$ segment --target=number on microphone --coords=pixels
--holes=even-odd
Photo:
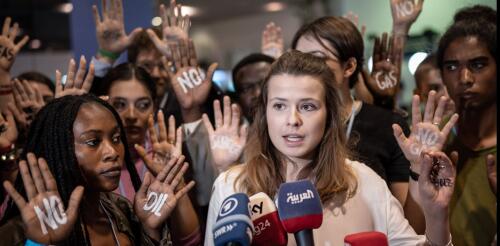
[[[267,228],[269,228],[271,226],[269,220],[266,219],[264,222],[259,222],[259,223],[255,225],[254,230],[255,228],[255,235],[260,235],[262,231],[263,231]]]

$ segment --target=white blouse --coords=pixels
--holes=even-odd
[[[425,236],[421,235],[417,235],[404,216],[403,210],[400,203],[391,193],[387,186],[386,182],[370,168],[364,164],[356,161],[346,160],[354,171],[357,178],[358,186],[355,195],[346,202],[340,202],[333,201],[328,204],[323,204],[323,222],[320,228],[313,230],[315,244],[328,246],[333,245],[345,245],[343,240],[346,235],[368,231],[378,231],[384,233],[387,237],[390,245],[424,245],[425,241]],[[216,220],[217,214],[224,199],[232,194],[236,193],[233,186],[235,179],[242,169],[240,168],[233,168],[219,175],[213,186],[209,207],[205,238],[205,245],[214,245],[213,238],[212,227]],[[296,245],[293,234],[288,234],[288,245]]]

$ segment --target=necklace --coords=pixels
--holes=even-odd
[[[120,246],[120,242],[119,242],[117,234],[115,228],[114,224],[109,213],[103,205],[100,199],[99,201],[100,205],[106,215],[107,218],[111,226],[112,231],[114,240],[115,240],[115,244],[118,246]]]

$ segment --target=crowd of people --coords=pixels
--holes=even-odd
[[[390,0],[393,28],[375,39],[371,72],[366,68],[364,53],[364,27],[359,27],[355,15],[321,17],[305,24],[297,30],[289,47],[285,47],[280,27],[272,22],[262,31],[262,49],[242,58],[231,70],[235,92],[224,92],[211,80],[218,63],[205,67],[200,66],[193,41],[189,35],[190,17],[181,13],[182,5],[171,0],[169,6],[159,5],[162,27],[139,27],[127,34],[124,27],[122,0],[102,0],[102,8],[93,7],[98,50],[89,63],[84,56],[69,61],[66,72],[55,71],[55,82],[40,72],[30,71],[17,75],[9,73],[15,58],[30,38],[16,38],[20,27],[8,17],[4,20],[0,40],[0,143],[0,245],[214,245],[214,225],[224,200],[233,194],[241,192],[249,196],[262,192],[274,199],[281,184],[306,179],[313,183],[320,197],[323,213],[323,224],[312,234],[317,245],[343,245],[346,235],[368,231],[382,232],[390,245],[496,245],[496,118],[496,57],[496,10],[482,5],[467,6],[457,11],[433,52],[416,68],[414,93],[410,112],[403,111],[397,104],[405,46],[410,28],[422,12],[423,0]],[[125,51],[129,60],[117,65],[117,58]],[[400,4],[412,5],[411,11],[401,11]],[[288,234],[288,245],[297,244],[292,234]]]

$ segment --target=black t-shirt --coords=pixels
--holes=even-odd
[[[399,124],[407,137],[410,132],[407,122],[398,114],[388,110],[375,106],[363,103],[361,109],[355,117],[350,135],[349,142],[355,145],[350,149],[354,150],[354,159],[364,163],[370,167],[387,182],[408,182],[410,162],[405,157],[396,140],[393,134],[392,124]]]

